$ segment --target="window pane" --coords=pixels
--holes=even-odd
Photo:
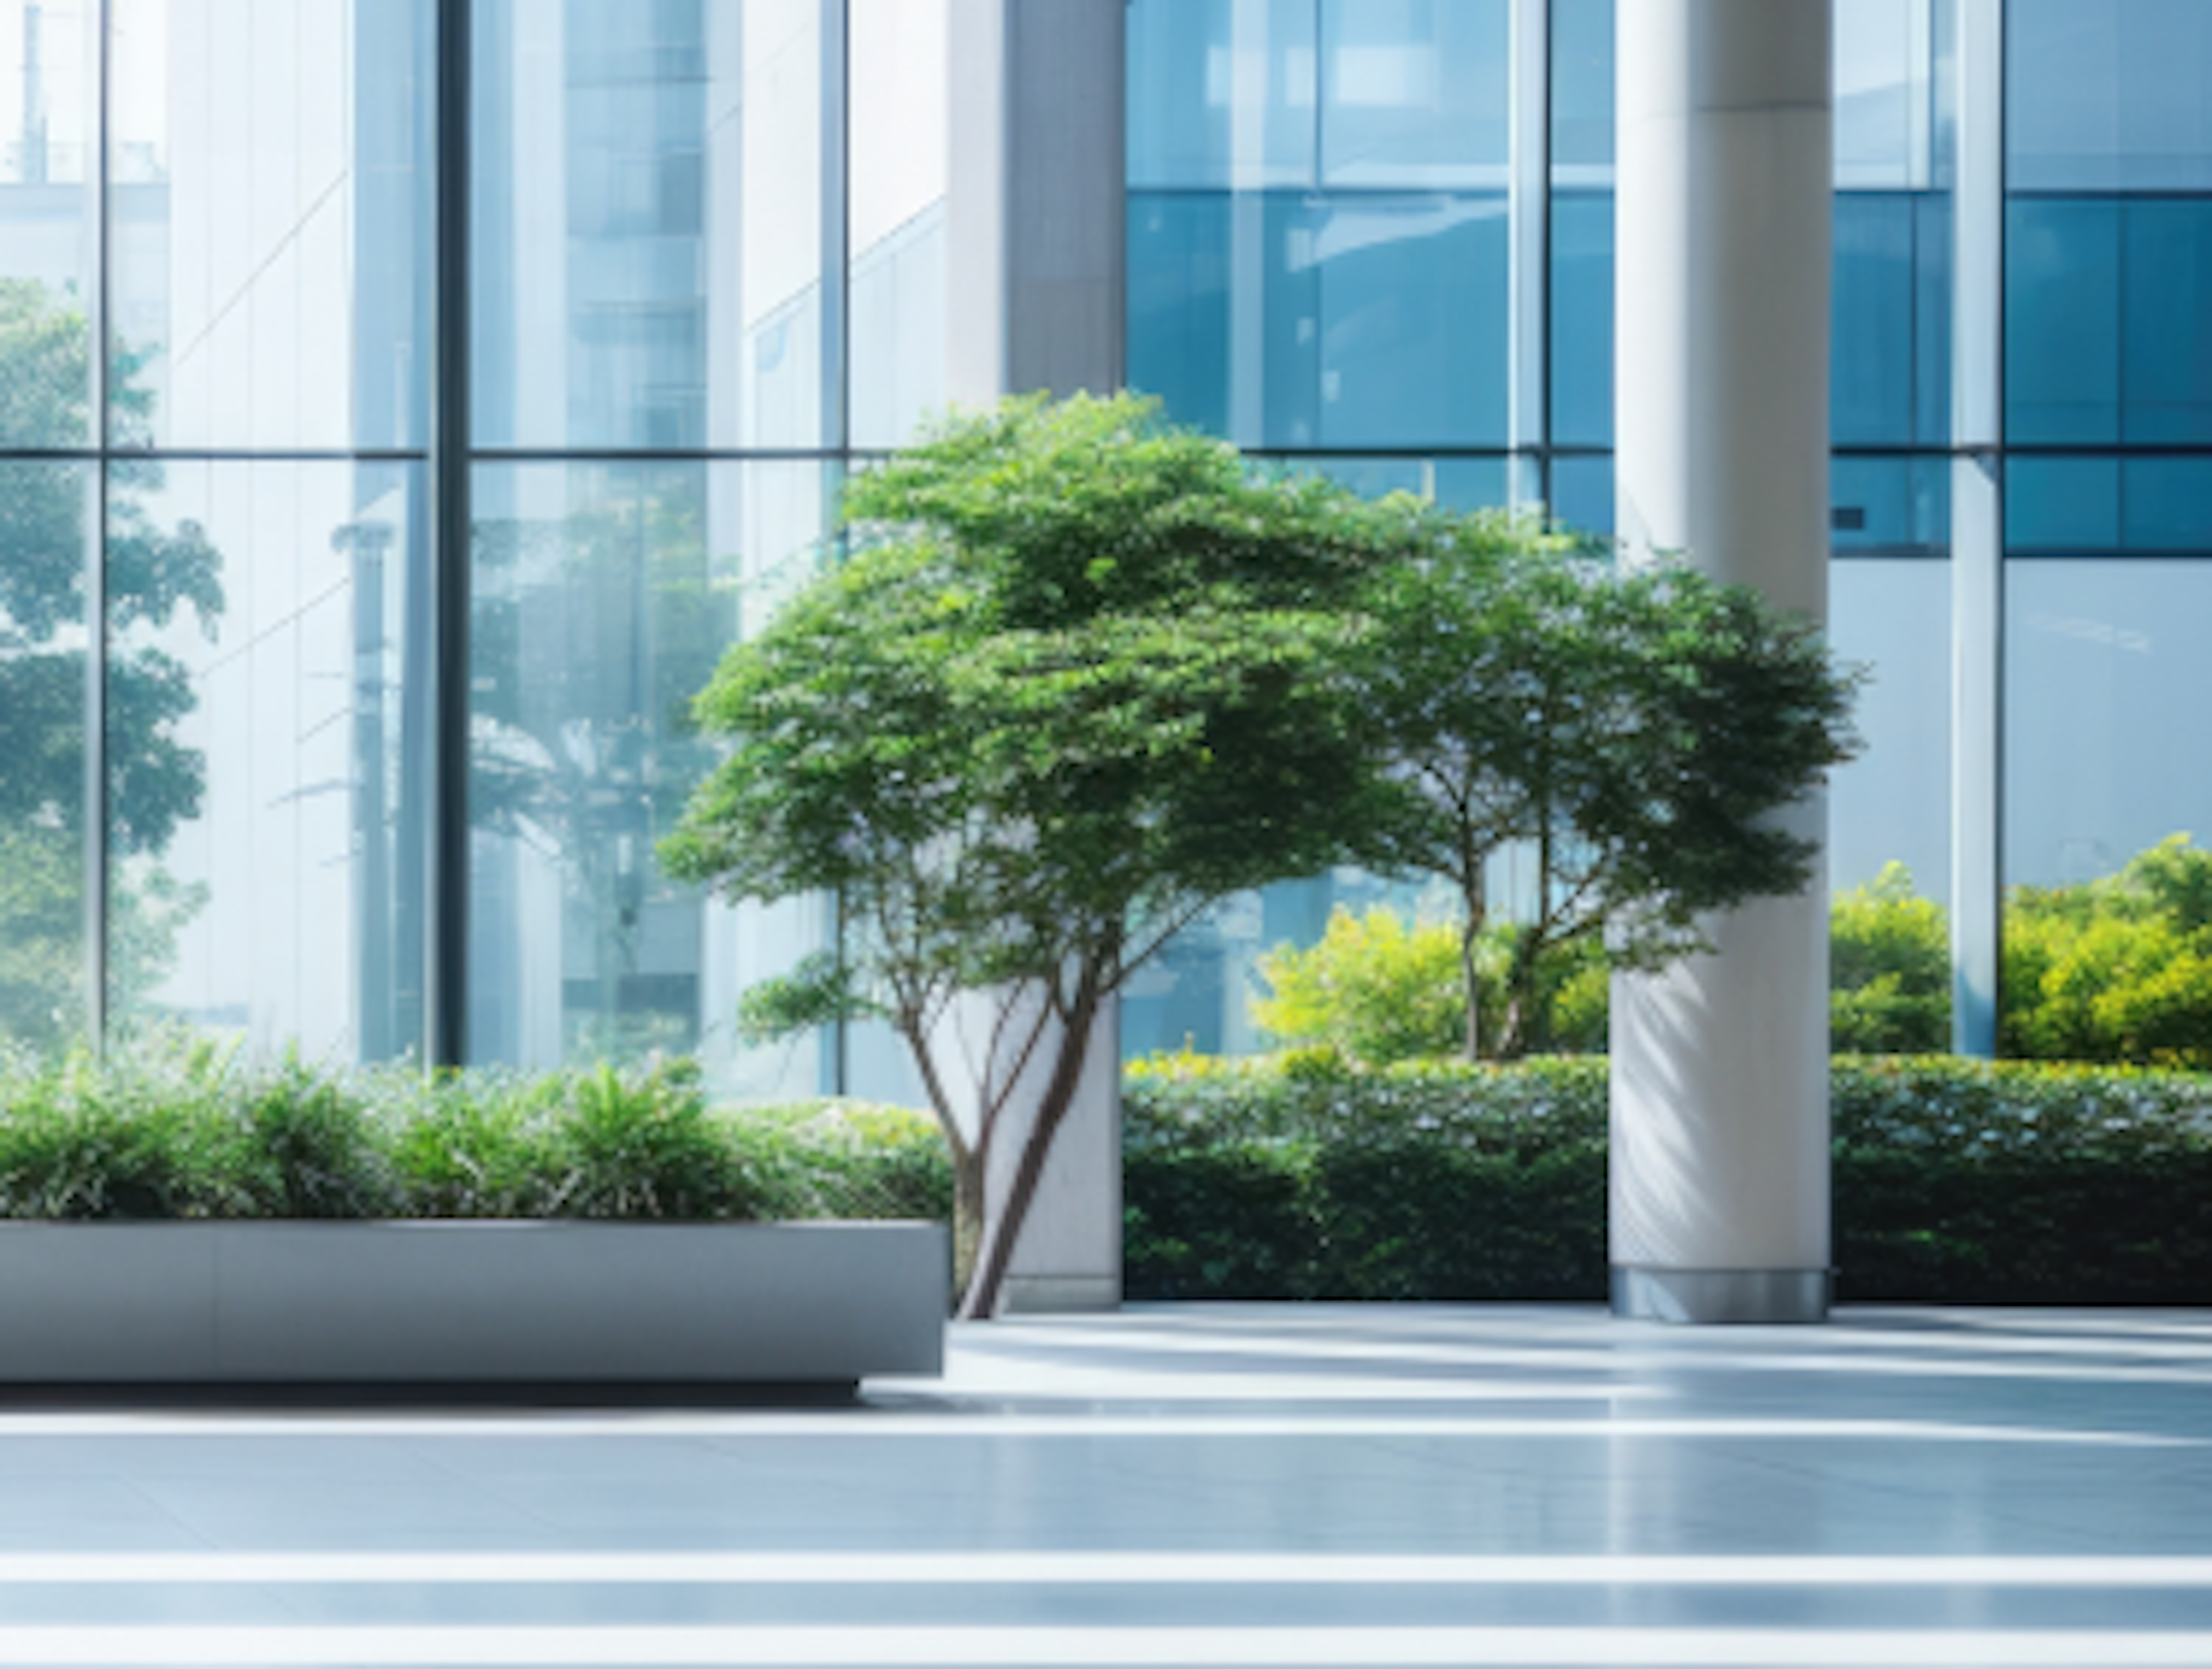
[[[1943,458],[1906,458],[1845,456],[1833,458],[1831,464],[1832,540],[1838,555],[1938,556],[1947,554],[1949,540],[1949,460]]]
[[[63,3],[9,10],[0,36],[0,451],[78,446],[89,442],[90,371],[85,307],[98,285],[88,259],[94,241],[87,235],[91,210],[86,166],[94,130],[94,76],[87,68],[88,25],[82,4]]]
[[[850,438],[857,446],[892,446],[908,439],[921,418],[944,403],[948,15],[945,0],[855,0],[849,11],[849,234],[852,251],[848,292]]]
[[[1506,0],[1322,0],[1321,171],[1323,185],[1364,187],[1504,187],[1510,155],[1510,15]]]
[[[2008,438],[2016,442],[2109,442],[2119,439],[2120,356],[2120,208],[2114,201],[2014,198],[2007,206],[2004,394]]]
[[[1865,750],[1832,775],[1829,798],[1829,884],[1838,892],[1872,882],[1891,862],[1906,865],[1920,895],[1946,901],[1950,891],[1951,711],[1950,569],[1946,562],[1855,559],[1832,565],[1828,640],[1839,659],[1864,666],[1870,675],[1858,698],[1854,718]]]
[[[1933,178],[1935,0],[1850,0],[1833,9],[1834,149],[1836,185],[1847,190],[1925,190]]]
[[[1551,139],[1555,184],[1611,185],[1614,151],[1614,0],[1553,0],[1551,16]]]
[[[1509,229],[1505,198],[1502,195],[1348,198],[1334,202],[1316,218],[1310,245],[1293,231],[1288,248],[1291,285],[1295,294],[1302,256],[1318,269],[1321,301],[1321,443],[1325,445],[1458,446],[1504,444],[1507,428]]]
[[[86,642],[84,603],[93,471],[78,464],[0,460],[0,1041],[50,1053],[83,1038],[87,1011],[84,871]],[[127,743],[135,729],[127,719],[117,725],[118,740]]]
[[[110,428],[118,442],[173,446],[274,449],[420,445],[424,431],[427,90],[429,6],[422,0],[356,6],[341,0],[298,0],[290,5],[188,5],[167,0],[115,0],[112,54],[115,91],[111,276],[119,376],[134,377],[145,400],[113,408]]]
[[[1609,446],[1613,440],[1613,201],[1611,193],[1560,191],[1553,196],[1551,225],[1550,368],[1550,419],[1555,444]]]
[[[2046,560],[2009,563],[2007,582],[2005,882],[2054,887],[2112,873],[2135,854],[2176,831],[2212,841],[2212,756],[2197,716],[2212,709],[2212,663],[2201,648],[2212,623],[2212,563],[2170,559],[2146,562],[2108,557],[2089,561]]]
[[[1131,0],[1127,39],[1128,181],[1131,190],[1310,187],[1316,180],[1317,0]]]
[[[411,465],[200,463],[136,465],[113,472],[109,507],[111,1004],[119,1026],[177,1021],[264,1051],[296,1045],[311,1059],[403,1053],[419,1045],[422,739],[427,735],[427,621],[422,612],[420,498]]]
[[[2009,550],[2082,553],[2114,549],[2121,544],[2118,460],[2110,458],[2021,458],[2008,459],[2005,477],[2005,539]]]
[[[720,445],[818,446],[823,439],[825,352],[821,325],[823,41],[819,0],[703,0],[681,6],[578,0],[560,6],[477,0],[474,437],[478,446],[663,449]]]
[[[1948,199],[1917,194],[1839,191],[1835,199],[1832,362],[1832,431],[1838,445],[1877,445],[1942,440],[1948,433],[1949,271]]]
[[[2008,185],[2021,191],[2201,191],[2212,188],[2212,112],[2203,91],[2212,82],[2212,9],[2197,0],[2012,0],[2007,10],[2007,146]]]
[[[2124,439],[2145,443],[2202,443],[2212,440],[2212,320],[2207,318],[2207,298],[2212,296],[2212,200],[2150,199],[2124,203]]]
[[[537,1066],[639,1058],[652,1051],[701,1051],[724,1089],[817,1088],[816,1062],[792,1063],[788,1049],[740,1053],[730,1035],[738,991],[817,947],[822,914],[811,905],[731,913],[661,875],[654,853],[715,754],[692,725],[689,705],[738,631],[757,623],[810,568],[821,524],[823,476],[818,466],[578,464],[486,466],[477,470],[472,666],[471,1050],[479,1059]]]

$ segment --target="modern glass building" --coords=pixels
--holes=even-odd
[[[863,1027],[797,1048],[740,1049],[729,1028],[738,992],[835,935],[827,903],[732,912],[660,877],[652,850],[709,757],[684,707],[720,652],[834,549],[837,483],[958,395],[963,319],[1017,312],[1048,273],[987,294],[964,273],[976,203],[1012,224],[1063,211],[967,167],[968,0],[0,0],[0,1035],[34,1047],[161,1021],[337,1060],[425,1054],[529,1065],[696,1049],[729,1093],[908,1092],[896,1049]],[[1831,883],[1858,885],[1895,860],[1952,911],[1964,1041],[1990,1048],[2004,889],[2094,877],[2177,830],[2212,836],[2212,664],[2195,642],[2212,618],[2212,9],[2190,0],[1837,0],[1834,46],[1832,636],[1872,674],[1859,716],[1868,747],[1831,792]],[[1611,527],[1614,291],[1614,48],[1611,0],[1130,0],[1111,98],[1123,162],[1106,268],[1069,278],[1109,296],[1122,379],[1259,456],[1458,504],[1542,504],[1576,525]],[[1123,1047],[1243,1047],[1250,958],[1380,886],[1342,874],[1237,901],[1188,938],[1123,1005]]]

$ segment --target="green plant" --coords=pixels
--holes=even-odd
[[[1817,844],[1791,834],[1768,814],[1801,797],[1856,747],[1846,721],[1856,680],[1837,670],[1813,625],[1752,592],[1670,563],[1624,574],[1538,523],[1494,513],[1449,520],[1438,536],[1373,571],[1360,602],[1374,628],[1362,640],[1362,696],[1380,725],[1395,800],[1385,825],[1392,868],[1445,882],[1459,898],[1467,1058],[1483,1052],[1485,985],[1502,986],[1493,1052],[1504,1059],[1550,1047],[1542,971],[1561,946],[1586,943],[1618,967],[1656,968],[1703,946],[1702,914],[1804,885]],[[1514,845],[1528,851],[1535,875],[1501,981],[1486,980],[1481,953],[1493,859]]]
[[[697,702],[699,721],[730,746],[660,854],[669,871],[746,900],[832,892],[840,899],[845,958],[810,967],[745,1009],[754,1028],[877,1012],[908,1045],[953,1156],[963,1314],[992,1314],[1054,1138],[1072,1102],[1101,1009],[1176,931],[1226,894],[1355,856],[1376,793],[1361,707],[1347,684],[1354,580],[1433,514],[1409,500],[1372,507],[1317,479],[1260,480],[1228,444],[1164,426],[1148,402],[1079,398],[1052,405],[1030,398],[961,417],[848,486],[845,510],[857,549],[843,566],[818,576],[728,657]],[[939,1071],[942,1022],[961,998],[995,1012],[972,1067],[975,1107]],[[1019,1140],[1001,1208],[986,1222],[982,1180],[1000,1141]],[[1023,1070],[1040,1089],[1028,1120],[1005,1116]]]
[[[1145,1296],[1600,1298],[1606,1290],[1607,1074],[1602,1060],[1554,1058],[1497,1067],[1439,1059],[1373,1071],[1313,1053],[1231,1062],[1182,1055],[1133,1064],[1125,1080],[1127,1282]],[[2134,1069],[1894,1058],[1840,1058],[1832,1067],[1836,1260],[1844,1297],[1977,1302],[2197,1303],[2212,1281],[2212,1083],[2195,1075]]]
[[[1916,894],[1908,868],[1893,861],[1869,883],[1835,895],[1830,909],[1831,1047],[1838,1053],[1918,1053],[1941,1051],[1949,1043],[1951,964],[1947,914],[1940,905]]]
[[[1324,1044],[1352,1059],[1371,1066],[1452,1053],[1462,1047],[1466,1029],[1462,932],[1449,923],[1407,923],[1385,906],[1356,916],[1339,906],[1317,944],[1304,950],[1282,944],[1260,958],[1259,973],[1269,992],[1249,1002],[1253,1018],[1284,1044]],[[1588,938],[1572,938],[1533,957],[1523,1001],[1534,1010],[1525,1030],[1558,1051],[1602,1053],[1605,1047],[1608,970],[1601,946]],[[1517,922],[1494,918],[1481,929],[1474,951],[1483,989],[1502,990],[1528,931]],[[1483,1053],[1493,1053],[1504,1017],[1495,1004],[1485,1004],[1478,1037]]]

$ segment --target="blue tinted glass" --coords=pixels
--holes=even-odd
[[[1848,456],[1833,458],[1831,469],[1832,549],[1838,555],[1942,555],[1948,552],[1949,532],[1949,462],[1948,458]]]
[[[2121,543],[2130,550],[2212,550],[2212,459],[2196,458],[2130,458],[2124,465]]]
[[[1133,0],[1129,9],[1127,85],[1128,182],[1132,189],[1287,185],[1314,184],[1317,106],[1316,0]]]
[[[1948,193],[1916,193],[1912,198],[1915,232],[1914,281],[1915,440],[1923,443],[1945,444],[1951,439],[1951,352],[1953,209]]]
[[[2120,543],[2119,469],[2114,458],[2015,458],[2008,462],[2005,480],[2006,539],[2008,549],[2018,551],[2097,552],[2117,549]]]
[[[1934,46],[1938,29],[1930,0],[1849,0],[1833,9],[1832,45],[1834,179],[1839,188],[1857,190],[1924,188],[1932,179],[1935,103]]]
[[[1314,228],[1311,256],[1320,271],[1322,443],[1327,445],[1503,445],[1507,425],[1509,224],[1503,195],[1341,199],[1327,209]],[[1295,281],[1298,251],[1294,233],[1289,278]]]
[[[1551,136],[1553,167],[1562,170],[1592,169],[1610,170],[1614,157],[1614,0],[1554,0],[1552,15]]]
[[[1911,197],[1900,193],[1841,192],[1835,197],[1832,355],[1832,419],[1833,440],[1839,444],[1902,444],[1914,440],[1915,395],[1914,318],[1917,282],[1914,209]]]
[[[1324,185],[1397,187],[1503,186],[1510,150],[1510,17],[1506,0],[1323,0],[1321,15],[1322,175]]]
[[[2013,189],[2069,191],[2212,189],[2212,6],[2191,0],[2010,0],[2006,36],[2008,173]]]
[[[2120,209],[2114,202],[2033,198],[2008,203],[2005,300],[2005,388],[2007,430],[2011,440],[2029,442],[2106,442],[2119,438]]]
[[[2208,299],[2212,299],[2212,200],[2162,199],[2130,201],[2124,205],[2124,436],[2130,441],[2157,443],[2212,441],[2212,319],[2207,319]]]
[[[1229,197],[1217,194],[1151,195],[1131,192],[1128,199],[1127,375],[1133,388],[1162,398],[1173,419],[1219,434],[1227,428],[1230,299]]]
[[[1609,536],[1614,530],[1614,476],[1613,460],[1608,457],[1569,457],[1554,458],[1551,464],[1550,513],[1556,520],[1576,530]]]
[[[1553,195],[1551,222],[1550,421],[1555,444],[1609,446],[1613,436],[1613,203],[1611,193],[1561,192]]]

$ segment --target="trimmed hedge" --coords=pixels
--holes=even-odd
[[[417,1071],[327,1073],[294,1061],[246,1066],[206,1045],[147,1046],[99,1065],[82,1056],[47,1065],[0,1061],[0,1218],[587,1217],[686,1220],[948,1217],[951,1183],[933,1119],[903,1109],[826,1101],[744,1111],[712,1108],[693,1065],[537,1075],[476,1071],[427,1079]]]
[[[1431,1061],[1366,1071],[1317,1050],[1241,1062],[1182,1056],[1139,1064],[1127,1075],[1125,1101],[1126,1277],[1133,1297],[1599,1298],[1606,1293],[1607,1077],[1602,1059],[1547,1059],[1507,1067]],[[1832,1074],[1838,1294],[1848,1300],[2212,1303],[2212,1079],[2147,1071],[1909,1058],[1838,1059]]]

